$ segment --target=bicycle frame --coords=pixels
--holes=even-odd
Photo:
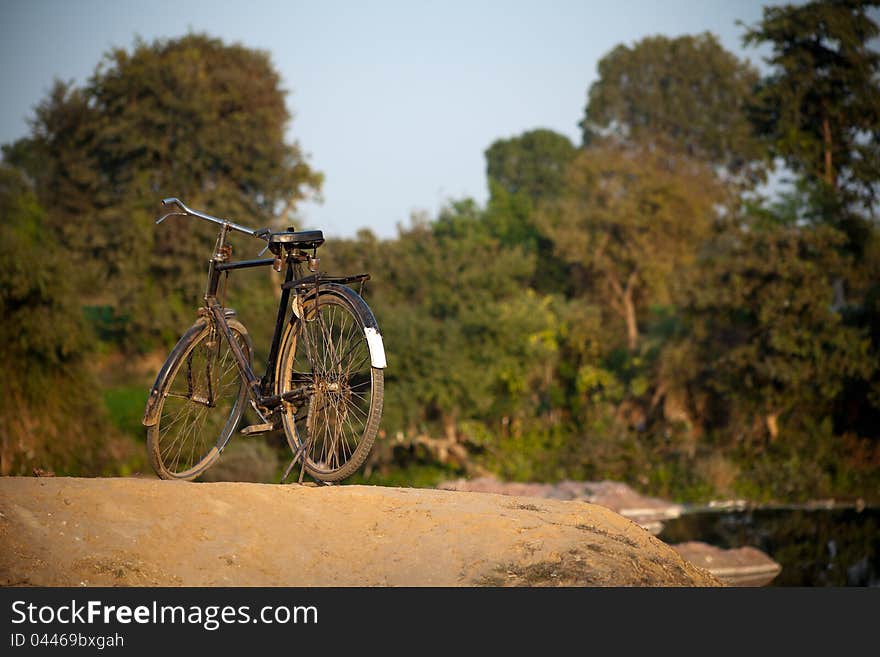
[[[272,393],[281,340],[290,312],[290,296],[292,290],[307,297],[314,295],[317,300],[321,283],[340,283],[363,282],[370,279],[369,273],[343,277],[326,276],[316,272],[318,260],[314,255],[296,248],[279,248],[272,258],[259,259],[230,262],[231,248],[226,243],[227,234],[233,229],[252,235],[256,232],[210,217],[212,221],[221,225],[214,252],[209,262],[208,280],[204,297],[204,307],[199,310],[199,314],[209,319],[229,346],[237,365],[239,375],[248,392],[253,407],[264,421],[284,402],[295,401],[307,393],[307,387],[290,390],[280,395]],[[266,371],[262,377],[258,377],[228,325],[226,311],[218,298],[221,274],[236,270],[271,265],[278,272],[286,265],[274,330],[266,365]],[[144,417],[144,425],[155,421],[159,397],[152,393]],[[301,267],[303,263],[308,263],[311,274],[302,277]]]
[[[218,225],[220,229],[208,267],[204,301],[195,322],[178,341],[160,369],[150,392],[142,422],[147,428],[147,456],[159,478],[192,480],[200,476],[219,456],[238,427],[248,402],[261,420],[238,430],[247,437],[282,429],[294,455],[280,482],[284,482],[297,462],[301,464],[300,482],[305,472],[328,485],[350,476],[363,464],[377,436],[383,406],[385,357],[383,339],[374,315],[360,294],[369,275],[330,276],[320,270],[316,249],[324,243],[323,231],[289,229],[275,232],[266,227],[257,230],[189,209],[177,198],[167,198],[161,204],[173,210],[156,220],[158,224],[173,215],[195,217]],[[232,270],[271,265],[283,275],[274,330],[263,376],[258,377],[253,368],[253,344],[248,330],[225,305],[226,280]],[[265,241],[265,249],[253,260],[231,261],[232,249],[227,243],[229,232],[240,232]],[[269,249],[273,257],[259,258]],[[165,414],[167,399],[174,399]],[[349,284],[361,282],[360,290]]]

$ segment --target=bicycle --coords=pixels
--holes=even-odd
[[[248,402],[261,421],[240,430],[248,437],[283,429],[293,456],[280,481],[284,484],[296,463],[300,464],[299,482],[306,472],[321,483],[336,483],[352,475],[365,461],[376,437],[383,408],[385,355],[383,340],[373,313],[360,294],[348,285],[367,282],[371,275],[331,276],[319,271],[318,249],[325,241],[321,230],[272,232],[268,227],[256,230],[191,209],[176,198],[166,198],[161,204],[171,211],[156,220],[157,225],[172,216],[195,217],[221,226],[208,268],[204,303],[194,324],[183,334],[159,371],[151,389],[142,422],[147,432],[147,450],[150,464],[161,479],[193,480],[204,473],[218,458],[236,431]],[[253,346],[250,335],[233,310],[225,307],[225,283],[218,299],[221,276],[234,270],[271,265],[278,274],[284,269],[277,316],[264,374],[258,378],[253,369]],[[227,237],[235,231],[267,242],[257,259],[232,262]],[[259,259],[268,249],[274,257]]]

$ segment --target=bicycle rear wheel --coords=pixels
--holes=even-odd
[[[247,390],[240,378],[236,361],[228,343],[214,327],[213,322],[208,322],[199,330],[200,323],[191,328],[174,350],[163,381],[157,383],[159,394],[158,421],[147,429],[147,450],[150,462],[157,475],[164,479],[192,480],[202,474],[218,458],[238,424],[246,404]],[[247,358],[251,359],[252,349],[247,329],[235,320],[228,320],[229,325],[236,340]]]
[[[279,394],[298,389],[303,391],[302,402],[284,409],[282,421],[290,448],[296,453],[305,444],[304,469],[313,477],[324,482],[336,482],[351,476],[365,461],[376,437],[382,412],[384,389],[384,374],[382,368],[373,367],[363,317],[354,309],[357,303],[368,318],[373,315],[353,289],[327,284],[318,297],[309,298],[303,305],[300,317],[289,324],[283,337],[276,380]]]

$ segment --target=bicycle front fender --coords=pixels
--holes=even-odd
[[[150,392],[142,421],[143,425],[148,427],[157,424],[159,412],[160,392],[163,388],[174,364],[182,355],[190,344],[204,329],[210,320],[206,312],[200,312],[198,319],[183,335],[170,353],[158,374]],[[250,357],[253,353],[253,346],[245,327],[235,321],[236,311],[230,308],[226,308],[223,313],[227,320],[236,324],[247,341]]]
[[[157,424],[159,411],[160,392],[163,388],[173,366],[185,351],[194,338],[203,331],[208,322],[207,317],[201,317],[184,334],[172,350],[160,370],[150,391],[142,422],[143,426],[151,426]]]

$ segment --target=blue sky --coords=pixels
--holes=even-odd
[[[758,65],[761,52],[742,49],[740,20],[750,25],[759,20],[764,2],[741,0],[496,1],[272,2],[257,0],[246,2],[183,0],[0,0],[0,144],[24,136],[33,107],[45,96],[55,78],[83,83],[109,47],[131,47],[136,35],[148,40],[199,32],[269,52],[289,94],[288,105],[294,116],[288,137],[299,142],[313,166],[325,174],[324,202],[302,204],[300,227],[322,228],[329,236],[349,236],[366,226],[382,237],[393,237],[414,211],[434,215],[449,199],[470,196],[484,204],[487,194],[483,151],[495,140],[540,127],[553,129],[579,142],[578,126],[599,59],[618,43],[630,44],[650,34],[679,35],[713,31],[726,48]]]

